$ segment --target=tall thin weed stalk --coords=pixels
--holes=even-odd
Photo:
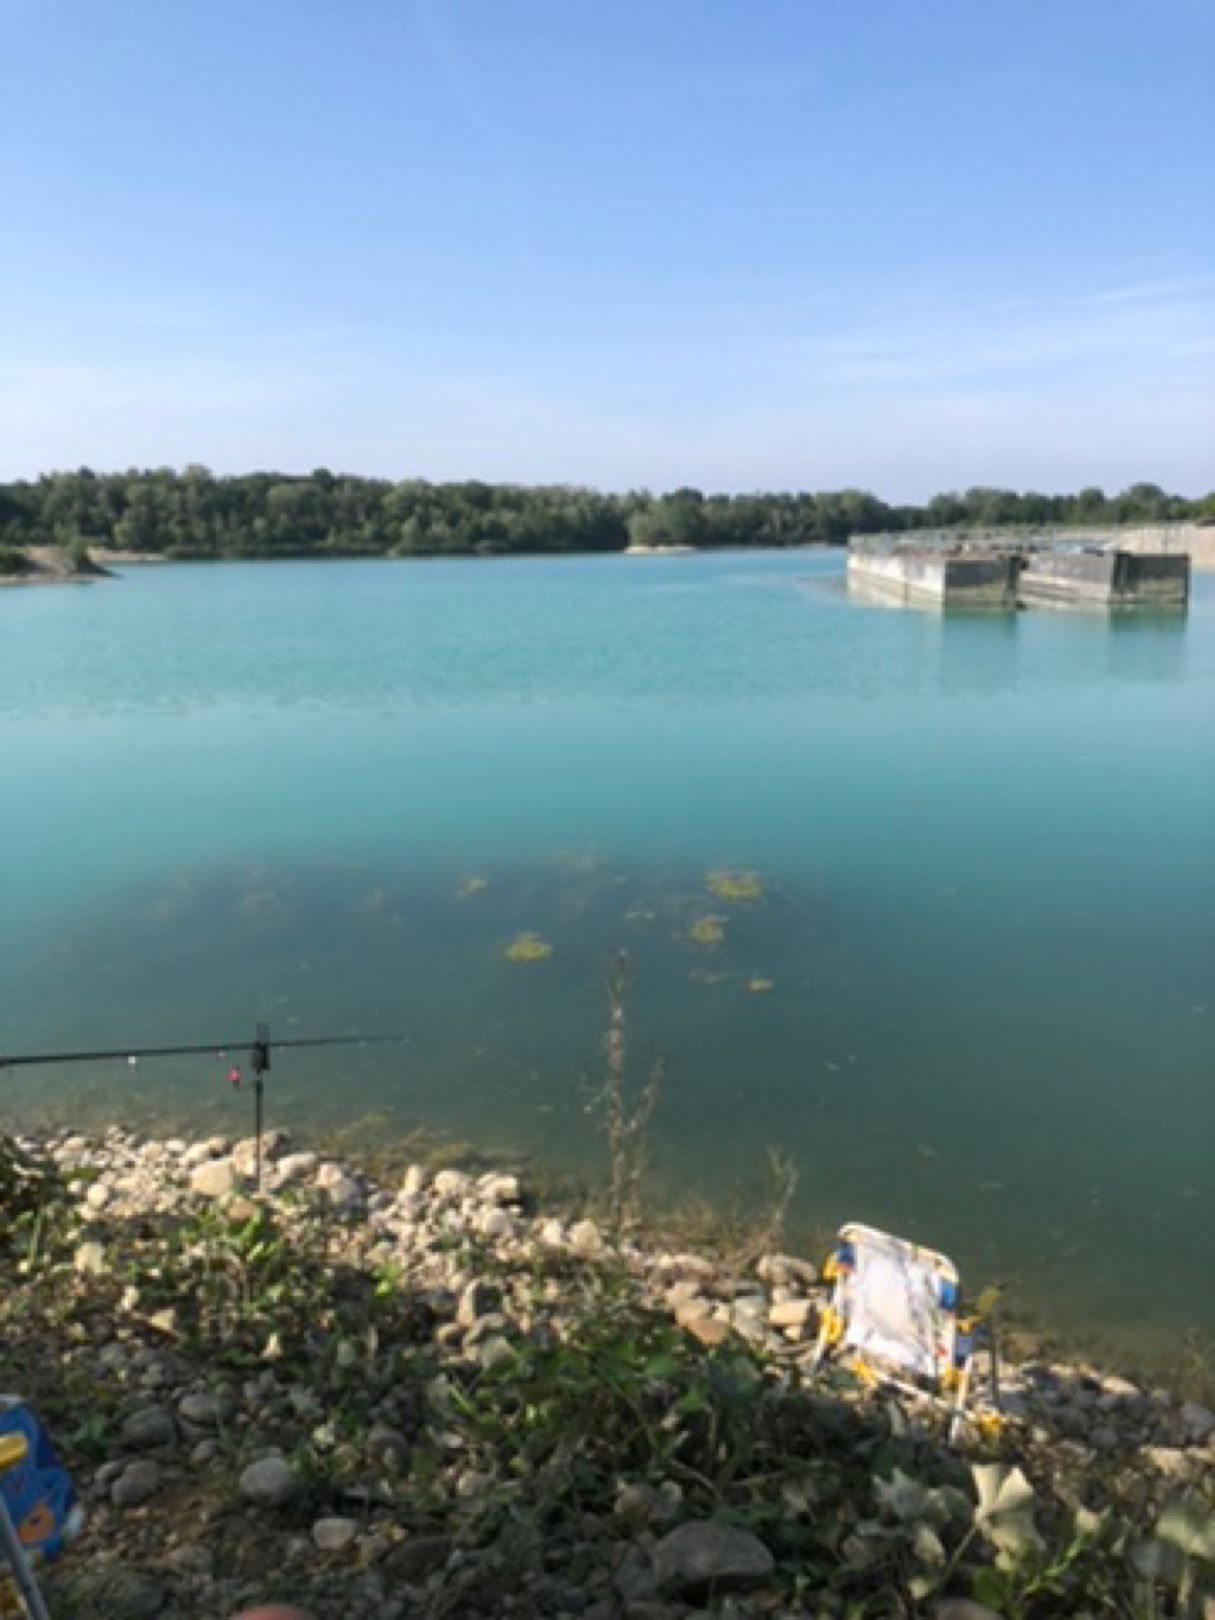
[[[630,959],[623,950],[611,960],[606,976],[607,1025],[603,1040],[603,1070],[601,1080],[591,1091],[587,1111],[597,1116],[607,1151],[608,1165],[607,1226],[618,1242],[636,1231],[642,1220],[645,1179],[649,1161],[649,1129],[665,1079],[665,1066],[660,1057],[655,1061],[644,1084],[634,1093],[627,1074],[627,1004],[634,970]]]

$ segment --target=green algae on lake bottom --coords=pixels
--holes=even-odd
[[[519,963],[532,963],[548,959],[553,953],[553,946],[534,932],[526,931],[517,935],[502,951],[508,961]]]
[[[764,889],[757,873],[751,870],[741,869],[723,869],[712,870],[706,877],[706,885],[714,895],[723,900],[738,903],[751,903],[762,899]]]

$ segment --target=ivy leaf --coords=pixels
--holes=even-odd
[[[1215,1562],[1215,1514],[1204,1504],[1194,1500],[1175,1502],[1165,1509],[1158,1520],[1155,1532],[1160,1541],[1178,1550],[1183,1556],[1207,1562]]]
[[[971,1469],[979,1499],[975,1521],[997,1549],[999,1563],[1012,1562],[1044,1545],[1034,1523],[1034,1489],[1021,1469],[1004,1464],[972,1464]]]
[[[875,1493],[882,1508],[902,1524],[915,1524],[944,1525],[954,1516],[959,1500],[958,1494],[946,1488],[930,1488],[895,1468],[889,1480],[875,1479],[874,1484]]]

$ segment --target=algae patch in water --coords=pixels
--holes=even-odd
[[[549,958],[553,953],[552,945],[534,932],[522,932],[506,947],[503,953],[506,959],[513,962],[524,963],[536,962]]]
[[[688,937],[696,945],[707,948],[714,948],[724,943],[726,932],[725,919],[719,915],[709,914],[694,920],[688,928]]]
[[[489,886],[489,880],[483,876],[475,874],[471,874],[461,878],[457,888],[457,894],[460,899],[468,898],[484,892]]]
[[[774,981],[768,978],[754,976],[746,980],[744,987],[750,993],[757,994],[770,993],[774,988]]]
[[[739,903],[751,903],[762,899],[764,891],[760,878],[755,871],[747,869],[715,869],[706,876],[706,885],[713,894],[724,901]]]

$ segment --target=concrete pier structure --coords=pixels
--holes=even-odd
[[[961,541],[866,536],[850,542],[847,569],[849,588],[856,593],[907,605],[1011,611],[1020,606],[1069,605],[1114,608],[1183,608],[1189,602],[1190,558],[1185,553],[1149,554],[1109,547],[992,539]]]
[[[1138,554],[1127,551],[1086,549],[1078,551],[1057,550],[1027,553],[1021,570],[1018,590],[1020,600],[1030,605],[1036,602],[1122,607],[1184,607],[1188,601],[1190,582],[1190,557],[1185,554]]]
[[[1010,610],[1016,607],[1017,560],[1013,555],[909,546],[889,549],[850,548],[847,567],[849,587],[860,587],[894,601],[931,605]]]

